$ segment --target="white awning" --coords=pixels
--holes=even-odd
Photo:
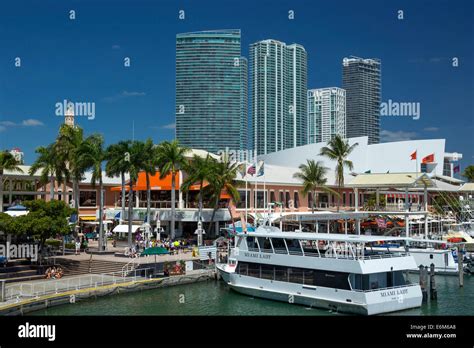
[[[128,233],[129,229],[128,224],[120,224],[122,225],[118,225],[114,228],[113,232],[124,233]],[[141,226],[139,225],[132,225],[132,233],[136,233],[137,231]]]
[[[8,210],[3,213],[5,213],[13,217],[21,216],[24,215],[26,215],[30,212],[26,210]]]

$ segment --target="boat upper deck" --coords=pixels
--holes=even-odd
[[[316,233],[308,232],[282,232],[277,227],[269,226],[261,226],[254,232],[249,232],[243,236],[254,237],[277,238],[319,241],[337,242],[360,243],[391,242],[403,242],[408,239],[403,237],[379,236],[355,235],[351,234]]]

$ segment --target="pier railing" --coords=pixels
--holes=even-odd
[[[138,268],[125,274],[121,271],[102,274],[89,274],[53,280],[47,280],[36,282],[26,282],[9,285],[6,286],[6,293],[5,300],[16,300],[17,302],[25,298],[39,298],[37,297],[53,294],[57,294],[73,290],[96,288],[99,286],[103,286],[124,283],[148,278],[153,276],[154,272],[154,268]]]

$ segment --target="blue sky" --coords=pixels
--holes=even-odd
[[[247,57],[249,44],[259,40],[273,38],[289,43],[300,43],[306,48],[308,55],[308,88],[342,86],[342,59],[349,55],[380,58],[382,62],[382,101],[421,102],[421,116],[419,120],[403,117],[382,118],[382,139],[387,140],[437,138],[447,138],[447,151],[458,151],[465,155],[461,167],[474,163],[474,72],[473,67],[474,35],[473,0],[373,0],[355,1],[283,0],[159,1],[125,0],[119,1],[7,0],[0,3],[0,148],[20,147],[25,153],[27,164],[35,159],[34,148],[52,142],[63,119],[55,115],[55,104],[66,99],[96,103],[95,120],[80,117],[77,121],[87,133],[102,132],[108,144],[131,137],[134,122],[135,139],[151,138],[156,142],[174,137],[175,69],[175,37],[178,32],[230,28],[242,29],[242,54]],[[124,57],[131,57],[131,66],[127,69],[123,65]],[[397,20],[397,10],[404,10],[404,20]],[[21,68],[14,67],[15,57],[21,57]],[[178,20],[178,12],[185,9],[185,20]],[[69,20],[69,10],[76,11],[76,20]],[[452,57],[459,58],[459,67],[452,67]],[[295,20],[288,20],[288,10],[294,10]]]

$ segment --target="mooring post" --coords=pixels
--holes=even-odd
[[[437,300],[437,293],[435,277],[435,268],[434,263],[431,263],[430,268],[430,299],[433,300]]]
[[[419,267],[419,283],[421,288],[422,294],[422,301],[425,302],[427,301],[427,294],[426,283],[424,275],[425,270],[423,266],[421,264]]]
[[[6,280],[0,280],[0,302],[5,302],[6,300]]]
[[[458,246],[457,249],[457,258],[458,264],[459,282],[459,286],[462,287],[463,287],[463,260],[461,246]]]

